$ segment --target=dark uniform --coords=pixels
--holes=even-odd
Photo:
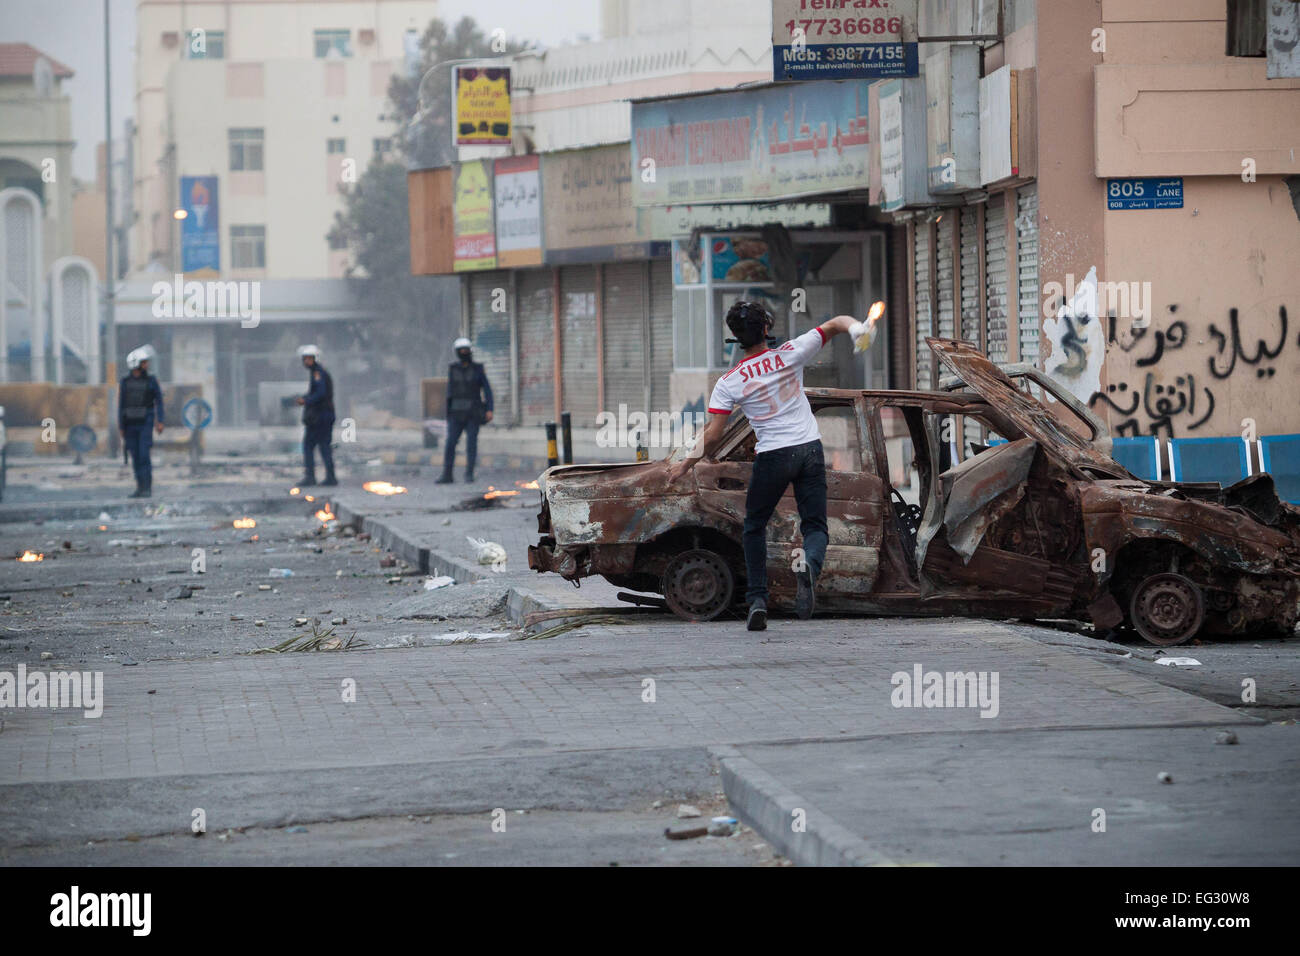
[[[136,368],[120,381],[118,402],[119,428],[123,433],[124,445],[131,458],[137,486],[134,497],[150,496],[152,479],[151,450],[155,423],[164,423],[164,408],[161,388],[155,376],[147,373],[137,374],[140,370]]]
[[[477,452],[477,436],[485,414],[493,411],[493,395],[483,365],[479,363],[458,361],[449,366],[446,397],[447,431],[442,480],[451,482],[456,446],[463,431],[466,436],[466,481],[473,481]]]
[[[336,484],[331,445],[331,434],[335,418],[332,379],[328,372],[317,360],[309,369],[309,392],[305,395],[302,421],[305,427],[303,443],[304,471],[303,484],[315,484],[315,477],[313,449],[318,448],[326,471],[324,483],[328,485]]]

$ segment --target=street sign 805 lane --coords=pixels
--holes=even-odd
[[[1160,178],[1131,178],[1111,179],[1107,181],[1106,194],[1108,210],[1171,209],[1183,207],[1183,179],[1179,177]]]
[[[917,39],[917,0],[773,0],[773,73],[776,80],[794,79],[799,80],[905,77],[919,75],[919,59]]]

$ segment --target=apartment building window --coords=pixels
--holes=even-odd
[[[263,128],[229,128],[230,171],[263,171],[264,133]]]
[[[351,41],[351,31],[346,29],[340,30],[327,29],[314,31],[314,49],[316,58],[344,58],[352,56]]]
[[[1267,27],[1266,0],[1227,0],[1226,55],[1237,57],[1266,57],[1266,37]]]
[[[266,263],[265,252],[265,227],[258,225],[232,225],[230,229],[231,241],[231,256],[232,268],[239,269],[265,268]]]
[[[333,155],[336,154],[342,154],[346,152],[346,140],[343,138],[331,138],[327,140],[327,154]]]
[[[224,31],[218,30],[200,30],[196,29],[185,35],[185,49],[187,58],[194,59],[225,59]]]
[[[388,137],[382,137],[373,139],[373,151],[375,155],[382,157],[388,154],[392,148],[392,139]]]

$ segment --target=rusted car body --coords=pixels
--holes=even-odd
[[[1300,510],[1280,502],[1267,475],[1257,475],[1229,487],[1139,480],[1110,458],[1105,426],[1039,374],[1023,368],[1014,380],[967,343],[930,338],[929,345],[952,376],[948,391],[805,390],[820,422],[842,426],[827,469],[829,546],[818,588],[819,609],[876,614],[1073,619],[1092,622],[1101,630],[1129,626],[1153,643],[1172,646],[1199,634],[1292,633],[1300,610]],[[740,542],[755,439],[748,421],[736,414],[716,455],[676,483],[669,481],[669,465],[685,452],[679,448],[665,462],[559,466],[544,473],[538,544],[529,549],[530,567],[576,580],[595,574],[629,590],[659,594],[672,611],[687,620],[708,620],[731,609],[743,596],[744,565]],[[794,498],[787,492],[768,527],[771,606],[792,606],[800,541]],[[885,432],[890,421],[909,444],[918,500],[909,503],[894,485]],[[1084,427],[1072,428],[1024,387],[1031,377],[1069,405]],[[964,455],[954,437],[977,429],[980,436],[1001,435],[1005,444],[970,442]]]

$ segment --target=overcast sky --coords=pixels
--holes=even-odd
[[[64,83],[64,91],[71,97],[73,135],[77,142],[73,160],[75,176],[86,180],[94,176],[95,144],[104,140],[104,0],[0,0],[0,42],[27,42],[72,69],[76,75]],[[555,46],[583,34],[598,35],[598,0],[443,0],[435,6],[442,19],[454,20],[471,15],[487,32],[498,25],[504,28],[509,36]],[[109,0],[111,13],[111,53],[113,68],[113,122],[115,136],[121,137],[125,118],[132,115],[134,78],[135,0]]]

